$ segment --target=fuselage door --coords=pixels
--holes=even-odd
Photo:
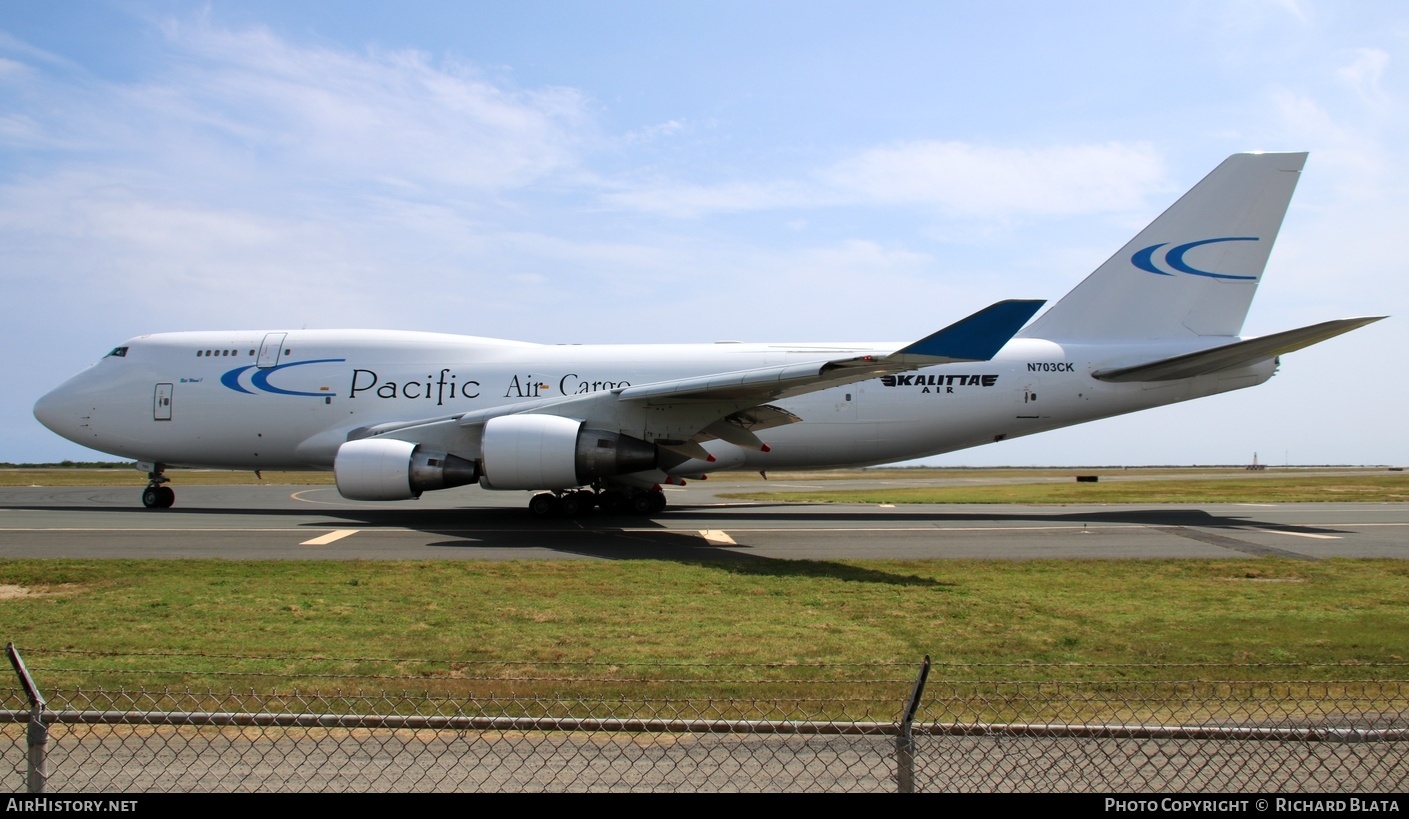
[[[860,391],[860,384],[852,384],[838,391],[840,395],[834,405],[835,413],[834,419],[850,421],[856,418],[856,408],[857,404],[855,400],[858,396]]]
[[[1042,417],[1039,412],[1038,397],[1038,385],[1035,379],[1029,381],[1018,391],[1017,410],[1016,417],[1020,419],[1034,419]]]
[[[172,383],[160,383],[155,386],[154,403],[154,421],[169,421],[172,417],[172,399],[174,387]]]
[[[257,362],[257,366],[262,369],[272,368],[276,366],[282,353],[283,346],[287,333],[269,333],[264,338],[260,347]]]

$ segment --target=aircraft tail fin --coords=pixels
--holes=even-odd
[[[1244,153],[1229,157],[1125,246],[1022,332],[1019,337],[1051,339],[1142,340],[1238,335],[1268,259],[1306,157],[1307,153]]]

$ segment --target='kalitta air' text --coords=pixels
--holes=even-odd
[[[994,387],[998,379],[998,374],[984,374],[980,375],[966,374],[905,374],[880,376],[881,384],[886,387],[910,387],[917,388],[923,393],[953,394],[955,387]]]

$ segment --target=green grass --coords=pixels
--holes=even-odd
[[[1409,473],[1350,469],[1336,470],[1366,474],[1311,475],[1279,472],[1250,474],[1239,468],[1206,468],[1147,468],[1111,471],[1089,468],[1043,469],[941,469],[911,468],[778,472],[772,477],[789,483],[870,480],[904,481],[908,486],[861,490],[774,490],[756,473],[720,473],[715,480],[756,482],[759,490],[722,494],[728,499],[847,503],[1112,503],[1301,502],[1327,500],[1383,502],[1409,502]],[[122,469],[96,468],[26,468],[0,469],[0,486],[143,486],[147,476],[131,467]],[[260,477],[251,472],[179,469],[167,472],[177,485],[330,485],[335,482],[331,472],[305,471],[265,471]],[[969,486],[915,486],[927,480],[948,481],[956,479],[975,482]],[[1105,482],[1076,484],[1075,474],[1098,474]]]
[[[129,466],[125,469],[35,468],[17,468],[0,470],[0,486],[146,486],[147,474]],[[166,472],[177,485],[330,485],[334,483],[333,473],[314,471],[264,471],[259,477],[250,471],[204,470],[173,469]]]
[[[259,691],[414,690],[453,695],[689,697],[846,696],[892,698],[927,653],[938,662],[934,677],[995,680],[1284,679],[1401,679],[1409,656],[1409,562],[1384,560],[1287,561],[1263,558],[1216,561],[793,561],[293,562],[0,560],[0,635],[17,643],[43,688],[158,687]],[[761,493],[757,497],[875,503],[1121,503],[1409,499],[1409,480],[1402,473],[1320,476],[1176,470],[1106,472],[1087,470],[874,470],[786,475],[787,480],[969,478],[1000,483],[820,493]],[[0,482],[12,485],[140,485],[146,478],[133,470],[0,470]],[[180,471],[181,485],[256,482],[253,473]],[[330,483],[328,473],[264,473],[265,483]],[[1076,484],[1076,473],[1102,475],[1102,483]],[[880,696],[870,680],[885,679]]]
[[[1123,503],[1278,503],[1332,501],[1381,502],[1409,502],[1409,473],[1385,473],[1376,475],[1334,476],[1293,476],[1268,475],[1246,478],[1181,479],[1177,480],[1146,479],[1077,483],[1073,476],[1059,482],[1025,483],[967,486],[913,486],[843,491],[823,490],[727,493],[720,496],[733,499],[836,503],[898,504],[903,503],[932,504],[944,503],[961,504],[1006,503],[1028,504]]]
[[[1296,677],[1337,678],[1383,673],[1364,664],[1409,660],[1409,562],[1383,560],[1293,561],[1250,559],[1227,561],[723,562],[614,561],[458,562],[0,561],[0,584],[26,588],[31,595],[0,600],[0,632],[20,647],[43,687],[160,686],[328,689],[349,687],[348,676],[381,675],[382,684],[458,694],[546,694],[562,689],[563,662],[594,691],[617,691],[610,681],[622,676],[660,678],[652,694],[725,696],[745,679],[825,675],[833,682],[876,675],[877,669],[846,664],[901,663],[906,676],[925,653],[942,663],[1021,664],[1025,668],[953,669],[954,675],[1062,679],[1069,663],[1137,664],[1085,669],[1086,676],[1169,678],[1168,669],[1139,667],[1151,663],[1340,663],[1336,668],[1298,669]]]

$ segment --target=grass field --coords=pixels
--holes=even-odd
[[[45,686],[153,686],[330,689],[357,683],[459,694],[554,695],[566,673],[597,693],[637,691],[611,682],[624,676],[658,678],[652,696],[724,696],[742,691],[744,679],[826,674],[834,696],[837,677],[876,675],[875,663],[902,663],[906,675],[925,653],[942,663],[935,673],[1029,679],[1067,678],[1078,667],[1086,679],[1171,677],[1167,664],[1251,664],[1232,671],[1197,668],[1187,674],[1339,679],[1402,675],[1409,658],[1409,563],[1384,560],[1291,561],[1247,558],[1218,561],[746,561],[291,562],[0,560],[0,634],[19,645]],[[872,493],[815,493],[808,498],[876,503],[987,498],[988,502],[1144,502],[1315,498],[1405,500],[1409,485],[1401,472],[1312,477],[1226,473],[1217,479],[1179,470],[1152,472],[1149,480],[1075,484],[1072,471],[994,471],[1004,483]],[[11,486],[73,482],[141,484],[143,475],[109,470],[0,471]],[[229,483],[241,473],[182,471],[179,483]],[[266,474],[269,483],[330,479],[321,473]],[[826,473],[821,480],[857,479],[853,473]]]
[[[668,561],[454,563],[450,562],[0,561],[0,631],[27,651],[78,650],[86,654],[38,663],[49,686],[132,684],[228,685],[233,671],[279,673],[307,688],[332,685],[315,674],[409,675],[415,684],[463,693],[495,685],[465,682],[464,662],[495,669],[493,675],[515,678],[519,694],[536,686],[521,681],[556,663],[591,663],[604,678],[617,677],[620,663],[664,665],[658,674],[689,677],[667,666],[684,663],[719,663],[706,676],[757,676],[758,668],[731,668],[731,663],[766,664],[785,670],[812,663],[845,664],[918,661],[925,653],[947,663],[1023,664],[1022,678],[1061,676],[1063,663],[1334,663],[1343,667],[1309,672],[1338,678],[1379,673],[1368,664],[1405,662],[1409,652],[1409,563],[1393,561],[1294,561],[1247,559],[1226,561],[834,562],[685,563]],[[1098,673],[1168,675],[1167,670],[1127,668]],[[218,655],[273,658],[233,662]]]
[[[147,482],[146,474],[133,468],[123,469],[18,468],[14,469],[0,469],[0,486],[145,486]],[[305,471],[294,472],[280,471],[267,471],[260,476],[248,471],[198,470],[168,470],[169,475],[180,485],[252,485],[261,484],[288,485],[330,485],[335,482],[332,472]]]
[[[985,484],[969,486],[911,486],[877,489],[834,491],[822,487],[804,491],[734,492],[720,496],[731,499],[839,503],[899,504],[904,503],[1007,503],[1036,504],[1111,503],[1240,503],[1341,502],[1409,502],[1409,475],[1401,472],[1381,472],[1373,475],[1339,475],[1334,477],[1266,474],[1249,477],[1202,477],[1194,476],[1176,479],[1155,475],[1117,481],[1078,483],[1069,475],[1063,480],[1029,477],[1030,483]]]
[[[781,472],[772,473],[773,483],[819,483],[817,491],[776,490],[756,472],[717,472],[713,480],[756,484],[757,490],[727,495],[737,499],[795,500],[809,502],[914,503],[952,503],[1217,502],[1281,502],[1323,500],[1409,501],[1409,473],[1379,467],[1251,472],[1235,467],[1175,467],[1130,469],[1089,467],[1065,468],[888,468]],[[0,468],[0,486],[143,486],[147,478],[134,468]],[[246,471],[172,469],[168,473],[176,485],[333,485],[334,474],[324,471],[267,471],[259,475]],[[829,483],[860,480],[896,480],[908,486],[887,489],[836,492],[822,488]],[[1075,483],[1075,474],[1098,476],[1097,483]],[[965,482],[965,486],[923,486],[926,481],[940,483]]]

